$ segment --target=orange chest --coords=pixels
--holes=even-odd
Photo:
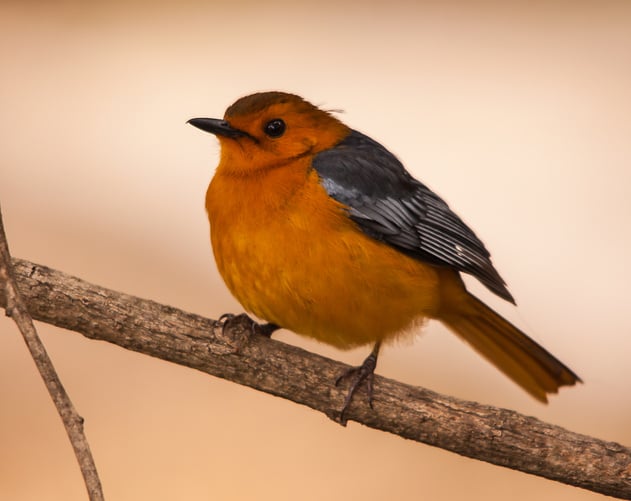
[[[257,316],[298,333],[313,337],[342,348],[361,345],[395,335],[420,317],[431,314],[437,307],[437,274],[435,269],[402,254],[396,250],[363,234],[347,215],[345,207],[329,197],[313,171],[305,171],[301,177],[287,173],[279,178],[269,177],[243,179],[215,176],[207,192],[207,207],[211,228],[212,245],[218,269],[231,292],[246,309]]]
[[[211,240],[217,266],[224,280],[232,292],[243,305],[260,316],[261,310],[256,304],[271,291],[278,291],[284,287],[294,287],[302,281],[302,275],[312,273],[313,267],[326,260],[324,254],[333,235],[350,228],[352,224],[345,215],[343,207],[329,197],[319,183],[317,175],[314,171],[287,171],[285,167],[262,175],[244,178],[215,175],[207,192],[206,205],[211,228]]]
[[[305,235],[313,231],[326,231],[326,227],[346,225],[343,206],[329,197],[320,185],[315,171],[288,171],[289,168],[280,168],[267,173],[246,178],[216,175],[211,182],[206,195],[206,206],[210,223],[213,248],[222,247],[241,258],[261,256],[267,261],[275,255],[303,251]],[[299,242],[291,238],[302,238]]]

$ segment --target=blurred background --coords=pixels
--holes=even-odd
[[[538,404],[437,323],[430,323],[414,342],[384,349],[378,373],[448,394],[516,410],[582,433],[631,445],[631,319],[627,289],[631,276],[631,3],[624,1],[580,2],[328,2],[163,2],[159,1],[43,2],[0,2],[0,200],[12,254],[67,272],[95,283],[211,317],[242,310],[223,285],[211,257],[203,198],[219,156],[216,139],[184,123],[195,116],[219,117],[235,99],[251,92],[274,89],[295,92],[328,109],[343,109],[342,120],[387,145],[416,176],[442,195],[485,241],[520,307],[514,309],[469,280],[473,291],[548,348],[582,377],[586,384],[564,390],[546,406]],[[235,499],[363,499],[590,500],[601,496],[469,459],[350,423],[345,429],[309,409],[187,369],[38,323],[42,337],[75,404],[82,415],[108,500]],[[2,316],[0,324],[0,499],[15,500],[85,500],[83,484],[65,433],[14,325]],[[370,349],[341,352],[282,331],[278,338],[353,364],[362,361]]]

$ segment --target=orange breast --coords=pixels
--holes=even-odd
[[[212,246],[218,268],[226,284],[245,309],[261,318],[303,335],[309,336],[341,348],[349,348],[395,337],[426,317],[434,316],[439,308],[439,270],[407,256],[363,234],[347,216],[343,206],[329,197],[318,181],[317,172],[309,169],[308,159],[290,165],[242,177],[217,173],[209,186],[206,203],[211,229]]]

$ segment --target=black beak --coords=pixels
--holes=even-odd
[[[207,118],[193,118],[186,122],[204,131],[220,136],[231,138],[235,138],[247,136],[248,134],[238,129],[231,127],[227,120]]]

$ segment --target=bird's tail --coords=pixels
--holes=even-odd
[[[516,383],[538,400],[547,402],[547,393],[557,393],[559,387],[573,385],[581,380],[576,374],[542,347],[513,325],[469,293],[460,297],[465,301],[456,309],[443,313],[440,319],[447,327],[463,339]]]

